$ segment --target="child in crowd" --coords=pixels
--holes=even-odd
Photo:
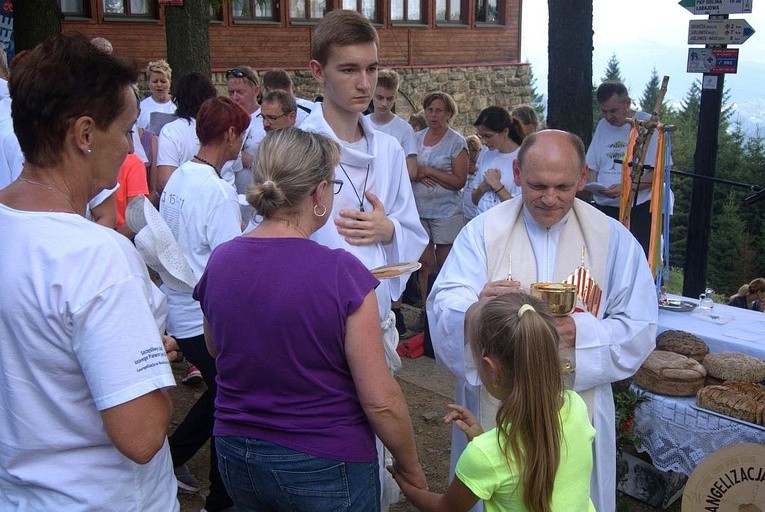
[[[479,137],[474,134],[466,137],[468,149],[468,171],[466,183],[463,189],[463,213],[466,223],[477,215],[476,205],[472,202],[472,192],[478,184],[475,181],[477,166],[478,155],[483,150],[483,145]]]
[[[399,81],[399,76],[396,71],[388,69],[378,71],[378,78],[372,101],[374,111],[368,116],[375,130],[391,135],[398,140],[404,150],[409,178],[414,179],[417,173],[417,149],[412,126],[406,121],[394,113],[394,107],[398,95]]]
[[[589,497],[594,430],[590,423],[584,401],[574,392],[564,388],[558,349],[559,336],[548,309],[542,302],[528,295],[512,293],[477,302],[466,312],[466,327],[473,357],[485,389],[501,402],[496,417],[497,427],[484,433],[477,419],[465,408],[452,404],[445,420],[456,424],[471,441],[460,458],[455,470],[455,477],[444,495],[417,489],[402,478],[395,478],[410,502],[423,511],[452,510],[467,511],[481,498],[487,512],[512,510],[586,512],[595,510]],[[397,477],[395,468],[389,469]]]

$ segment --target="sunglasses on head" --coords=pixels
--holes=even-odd
[[[254,84],[254,85],[259,86],[258,82],[254,78],[244,71],[238,68],[234,68],[226,71],[226,78],[244,78],[248,80]]]

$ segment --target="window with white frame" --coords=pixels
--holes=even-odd
[[[342,0],[342,8],[348,10],[359,12],[363,16],[371,21],[380,21],[378,14],[379,11],[376,0]]]
[[[234,20],[248,20],[277,21],[279,18],[279,3],[275,0],[232,0],[232,8]]]
[[[392,0],[391,7],[391,20],[395,22],[424,22],[422,14],[422,4],[421,0]]]
[[[436,22],[442,22],[453,23],[462,22],[462,0],[436,0]]]
[[[84,0],[60,0],[60,3],[59,3],[61,11],[65,16],[85,16],[88,14],[86,10],[86,6],[84,4]]]
[[[104,12],[105,16],[118,16],[151,17],[156,16],[156,0],[103,0]]]
[[[313,21],[321,19],[327,11],[327,0],[292,0],[290,3],[290,18],[294,21]]]
[[[475,0],[475,21],[479,23],[500,23],[500,17],[499,6],[500,8],[499,0]]]

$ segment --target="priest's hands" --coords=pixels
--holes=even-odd
[[[486,284],[479,295],[479,299],[489,298],[510,293],[520,293],[524,292],[520,282],[513,279],[503,280],[491,281]]]
[[[559,348],[575,348],[576,332],[576,325],[571,315],[567,315],[565,316],[554,316],[553,321],[559,333],[560,338],[559,343]]]
[[[372,206],[372,212],[365,212],[358,210],[340,210],[339,214],[340,218],[335,220],[338,232],[349,244],[358,246],[379,243],[387,244],[392,241],[395,231],[394,223],[387,217],[384,206],[378,197],[370,192],[366,192],[365,196]]]

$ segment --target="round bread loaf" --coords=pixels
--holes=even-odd
[[[635,382],[645,389],[657,393],[675,396],[693,396],[703,387],[706,374],[704,367],[695,360],[674,352],[655,350],[648,357],[634,376]]]
[[[709,348],[705,342],[693,334],[679,330],[669,330],[663,332],[656,337],[656,349],[666,351],[675,352],[691,358],[701,363],[706,355],[709,353]]]
[[[734,352],[717,352],[708,354],[703,360],[703,364],[709,375],[724,381],[749,382],[760,382],[765,380],[765,361],[746,354]]]

